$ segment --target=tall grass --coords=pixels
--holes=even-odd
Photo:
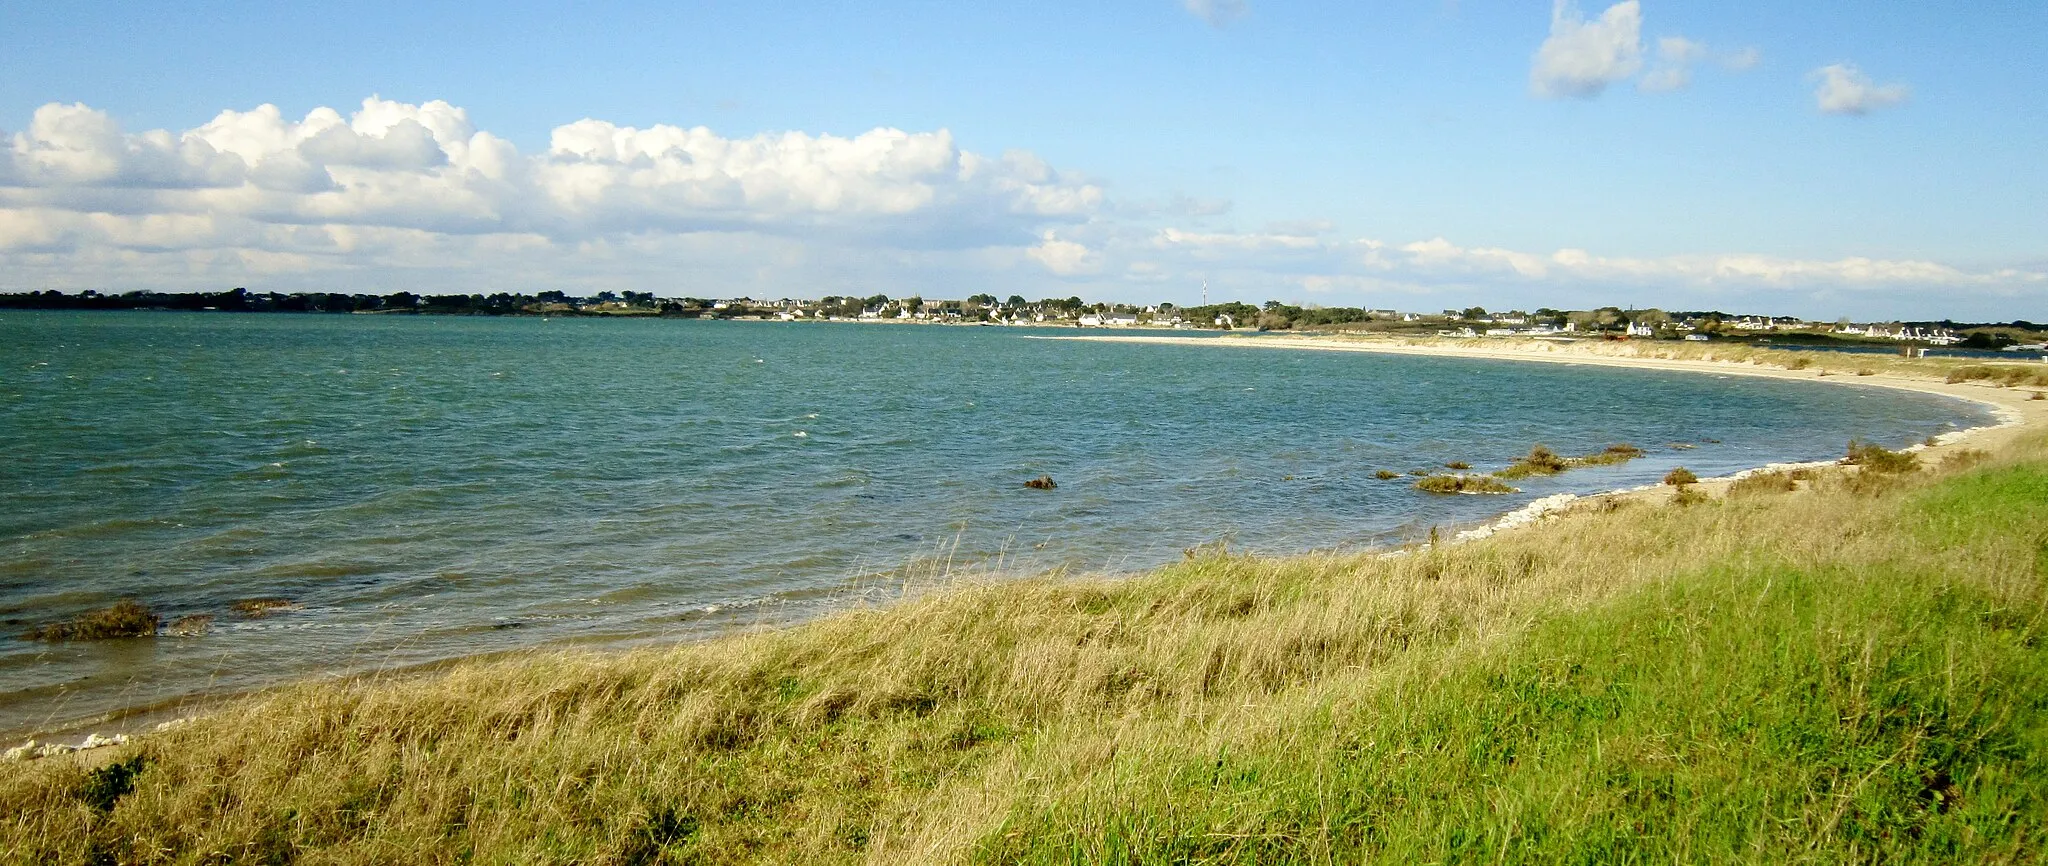
[[[2039,861],[2048,806],[2048,592],[2048,448],[2037,441],[1959,474],[1885,474],[1882,495],[1857,495],[1837,483],[1680,508],[1626,504],[1590,508],[1538,529],[1390,557],[1365,554],[1264,559],[1215,553],[1122,581],[1050,578],[953,588],[796,627],[623,656],[548,651],[419,678],[288,687],[142,741],[99,770],[50,760],[0,769],[0,849],[11,862],[1320,862],[1453,860],[1538,862]]]

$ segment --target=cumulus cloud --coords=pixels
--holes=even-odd
[[[1830,114],[1860,115],[1902,103],[1911,95],[1907,85],[1896,83],[1879,85],[1852,64],[1840,63],[1816,69],[1809,77],[1819,80],[1815,94],[1816,104],[1820,111]]]
[[[1182,0],[1184,10],[1214,27],[1220,27],[1246,14],[1248,8],[1243,0]]]
[[[1531,92],[1542,98],[1590,98],[1603,92],[1608,85],[1634,77],[1643,68],[1642,17],[1638,0],[1625,0],[1608,8],[1597,19],[1587,20],[1569,0],[1554,0],[1550,33],[1536,53],[1531,71]]]
[[[47,213],[207,216],[218,226],[354,226],[468,234],[532,234],[565,243],[613,233],[727,231],[830,233],[884,239],[905,246],[1028,242],[1050,224],[1082,221],[1104,205],[1101,188],[1019,151],[991,157],[960,149],[948,131],[914,132],[883,128],[848,137],[787,132],[729,139],[702,127],[627,127],[589,118],[555,128],[546,152],[526,155],[504,139],[474,127],[463,109],[438,101],[415,105],[370,97],[350,116],[322,107],[294,121],[269,104],[249,111],[226,111],[193,130],[128,133],[103,112],[81,105],[44,105],[0,154],[0,207]],[[64,231],[87,232],[80,222],[52,218]]]
[[[1099,258],[1083,243],[1058,238],[1053,230],[1046,230],[1041,243],[1027,250],[1027,255],[1053,274],[1065,276],[1094,272],[1099,269]]]

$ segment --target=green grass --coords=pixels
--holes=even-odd
[[[892,607],[670,649],[614,655],[543,652],[419,677],[283,688],[115,751],[98,770],[56,758],[0,768],[0,857],[19,863],[904,862],[2042,862],[2048,828],[2048,446],[2036,441],[1962,471],[1827,474],[1793,491],[1672,507],[1628,503],[1591,507],[1538,529],[1390,557],[1338,555],[1270,559],[1207,553],[1153,573],[1115,581],[1055,577],[923,592]]]

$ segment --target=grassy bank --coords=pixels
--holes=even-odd
[[[1403,555],[1263,559],[1210,555],[1122,582],[1058,579],[955,588],[798,627],[631,655],[545,653],[404,681],[290,687],[108,754],[98,767],[54,759],[0,768],[0,849],[11,862],[608,862],[777,861],[992,862],[1715,861],[2040,861],[2048,847],[2048,591],[2048,445],[2033,439],[1964,469],[1832,474],[1683,507],[1633,502],[1597,504],[1537,529]]]

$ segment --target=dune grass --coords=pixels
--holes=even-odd
[[[1524,862],[2040,862],[2048,845],[2048,642],[2048,446],[2036,441],[1957,472],[1826,473],[1793,491],[1674,507],[1638,503],[1592,506],[1539,529],[1386,557],[1364,554],[1265,559],[1215,553],[1123,581],[1051,578],[950,588],[792,628],[622,655],[543,652],[422,677],[288,687],[138,742],[97,770],[54,759],[0,768],[0,850],[10,862],[1204,862],[1507,861]]]

